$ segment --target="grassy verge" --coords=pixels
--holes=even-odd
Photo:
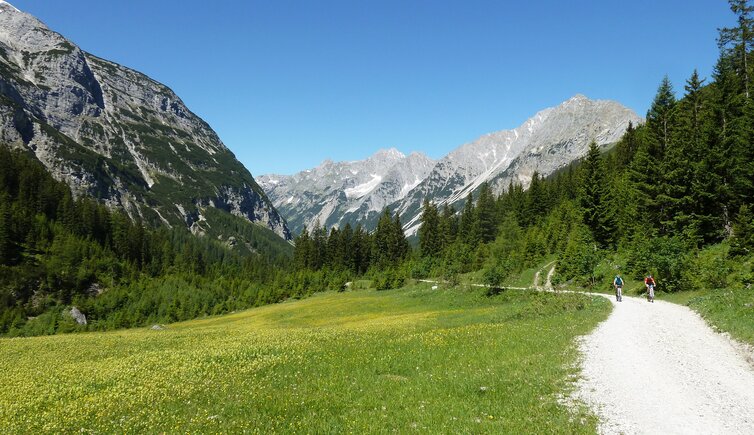
[[[0,340],[0,431],[4,433],[57,432],[254,432],[277,433],[304,432],[327,433],[339,432],[514,433],[529,432],[594,433],[596,420],[583,410],[568,410],[558,399],[569,389],[577,354],[573,337],[587,333],[610,312],[608,301],[579,295],[507,291],[495,297],[485,297],[485,289],[431,291],[429,283],[400,290],[327,293],[302,300],[168,326],[166,330],[139,330]]]
[[[725,289],[685,292],[663,295],[662,299],[688,306],[696,311],[710,324],[718,330],[730,333],[733,338],[754,346],[754,288],[740,288],[738,289]]]

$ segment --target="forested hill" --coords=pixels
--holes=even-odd
[[[439,209],[427,201],[423,206],[418,253],[406,256],[401,249],[379,249],[404,244],[393,232],[377,230],[372,236],[370,255],[355,263],[340,264],[341,251],[359,247],[350,227],[344,230],[317,228],[299,238],[296,251],[298,268],[326,270],[348,268],[356,272],[371,267],[381,271],[387,282],[400,281],[409,277],[444,276],[454,281],[459,274],[483,270],[489,284],[499,282],[506,276],[555,255],[560,258],[556,280],[596,284],[595,268],[600,259],[617,255],[621,264],[616,265],[637,278],[652,271],[661,279],[663,290],[671,291],[694,288],[700,253],[706,247],[723,242],[730,257],[751,255],[754,244],[754,112],[752,75],[754,36],[754,7],[750,1],[730,0],[731,9],[737,17],[737,27],[721,29],[718,42],[722,52],[711,77],[702,78],[694,70],[682,87],[680,100],[668,78],[662,80],[643,125],[631,126],[613,150],[603,156],[593,145],[584,161],[544,180],[535,174],[527,191],[513,183],[500,197],[494,197],[489,186],[484,185],[476,198],[468,197],[463,210]],[[386,210],[381,221],[386,229],[390,214]]]
[[[281,269],[291,256],[291,246],[273,233],[260,228],[258,233],[240,218],[220,215],[212,229],[219,232],[239,231],[239,245],[233,249],[215,237],[195,237],[184,229],[151,229],[90,199],[75,199],[67,185],[54,179],[38,161],[21,152],[13,152],[0,144],[0,335],[46,334],[61,331],[133,326],[153,322],[167,322],[277,301],[288,296]],[[62,314],[75,305],[88,319],[88,325],[77,325],[70,316]]]

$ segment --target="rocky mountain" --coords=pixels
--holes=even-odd
[[[32,152],[57,179],[65,181],[79,195],[90,195],[115,208],[122,208],[133,218],[171,226],[186,226],[196,233],[210,232],[216,212],[208,213],[209,208],[220,210],[268,229],[287,240],[291,237],[284,220],[249,172],[223,143],[209,125],[189,110],[177,95],[167,87],[138,72],[87,53],[30,15],[22,12],[4,1],[0,1],[0,144]]]
[[[416,153],[406,156],[395,149],[380,151],[365,160],[345,162],[335,162],[327,160],[317,167],[291,176],[279,175],[266,175],[258,177],[259,182],[268,194],[275,206],[287,219],[292,231],[297,234],[306,226],[310,228],[317,222],[328,227],[345,225],[347,223],[367,222],[375,218],[384,207],[401,199],[422,181],[432,169],[435,162],[423,154]]]
[[[336,163],[327,161],[319,167],[290,176],[262,176],[260,181],[281,213],[291,222],[294,232],[317,221],[327,226],[359,221],[369,228],[374,226],[380,210],[386,206],[401,213],[407,234],[412,235],[418,229],[422,203],[426,197],[440,205],[450,204],[460,208],[467,195],[476,191],[483,182],[490,182],[498,194],[511,182],[528,185],[534,172],[547,176],[585,155],[592,139],[602,147],[616,143],[624,133],[629,123],[639,124],[643,120],[631,110],[614,101],[591,100],[582,95],[577,95],[557,106],[542,110],[517,128],[488,134],[458,148],[436,162],[416,153],[406,158],[396,151],[381,152],[364,161]],[[411,167],[406,171],[398,171],[398,181],[385,175],[392,164],[403,164]],[[365,168],[382,167],[383,171]],[[413,158],[417,163],[407,164]]]
[[[391,210],[400,211],[408,234],[413,234],[418,230],[422,201],[427,197],[437,204],[450,204],[459,209],[468,194],[476,191],[483,182],[490,182],[495,193],[500,193],[510,182],[519,183],[527,187],[535,171],[544,176],[549,175],[586,155],[590,142],[594,140],[603,147],[616,143],[623,135],[630,121],[635,125],[643,121],[636,113],[616,102],[605,100],[592,100],[582,95],[577,95],[557,106],[540,111],[517,128],[488,134],[453,151],[439,161],[425,180],[401,200],[390,205]]]

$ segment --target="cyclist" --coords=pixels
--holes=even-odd
[[[622,278],[619,273],[617,274],[614,279],[613,284],[616,294],[616,301],[621,303],[622,299],[622,293],[623,283],[624,285]]]
[[[656,284],[656,283],[652,275],[653,274],[648,274],[644,280],[645,286],[647,289],[647,298],[649,302],[654,302],[654,291]]]

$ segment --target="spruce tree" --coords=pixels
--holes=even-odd
[[[356,265],[354,255],[354,232],[350,223],[347,222],[340,233],[340,257],[342,262],[341,266],[347,270],[354,271],[356,270]]]
[[[488,243],[494,240],[497,235],[497,213],[495,201],[491,188],[487,182],[485,182],[480,186],[479,195],[477,202],[477,212],[479,224],[480,238],[483,243]]]
[[[590,145],[588,152],[581,169],[582,175],[580,198],[580,203],[583,210],[584,222],[592,232],[596,241],[603,246],[611,245],[615,240],[616,230],[615,204],[609,198],[609,192],[606,173],[597,143],[593,141]]]
[[[392,248],[391,257],[391,261],[395,264],[407,258],[408,254],[410,248],[404,232],[399,213],[396,213],[393,220],[391,236]]]
[[[386,207],[380,217],[372,237],[373,243],[372,255],[374,259],[374,264],[379,268],[385,268],[389,266],[393,263],[393,254],[395,250],[394,245],[394,224],[388,208]]]
[[[754,6],[750,4],[750,0],[728,0],[731,11],[737,16],[737,27],[723,28],[719,30],[718,46],[723,50],[725,54],[735,59],[736,68],[743,83],[744,96],[748,99],[750,96],[750,82],[749,59],[751,50],[754,45]]]
[[[658,145],[658,149],[652,151],[655,157],[662,158],[670,142],[672,118],[676,103],[676,99],[672,85],[667,75],[663,79],[659,87],[653,102],[647,114],[647,124],[653,133]]]
[[[455,242],[458,234],[458,219],[455,208],[451,205],[445,204],[441,215],[439,219],[438,232],[439,230],[439,238],[441,246],[441,251],[445,250]]]
[[[532,176],[530,185],[525,197],[525,211],[523,221],[528,225],[533,225],[543,216],[544,216],[549,208],[549,200],[543,178],[541,178],[539,174],[536,170]]]
[[[478,245],[480,239],[479,222],[477,213],[473,201],[473,197],[471,193],[468,193],[464,208],[461,215],[459,226],[459,235],[462,242],[474,248]]]
[[[438,255],[442,247],[441,236],[439,226],[439,217],[437,208],[429,199],[425,199],[423,205],[423,210],[421,218],[422,223],[419,232],[419,244],[422,257],[434,257]]]
[[[308,230],[305,225],[300,234],[295,238],[294,245],[295,246],[294,253],[294,267],[299,270],[305,269],[310,267],[311,249],[311,242]]]
[[[747,255],[754,251],[754,211],[751,206],[747,204],[741,207],[733,227],[733,233],[731,251],[731,255]]]
[[[13,249],[13,239],[11,227],[10,201],[8,195],[4,192],[0,191],[0,265],[9,265],[14,256]]]

